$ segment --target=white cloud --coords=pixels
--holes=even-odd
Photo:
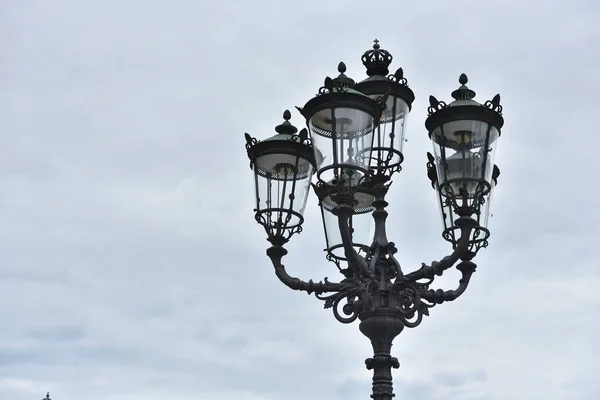
[[[510,398],[587,400],[600,394],[595,374],[599,354],[594,335],[600,325],[597,264],[593,251],[599,239],[595,158],[595,106],[598,90],[598,6],[590,1],[530,3],[511,1],[488,3],[472,1],[415,3],[387,2],[367,7],[362,2],[308,1],[291,4],[265,0],[249,3],[220,2],[112,1],[93,2],[21,0],[4,4],[0,27],[0,321],[0,399],[38,400],[50,389],[52,399],[131,400],[180,399],[255,400],[325,398],[350,400],[368,397],[371,378],[363,363],[372,350],[356,325],[340,326],[316,298],[289,291],[278,281],[266,256],[265,232],[253,221],[252,177],[244,149],[244,131],[260,139],[270,137],[284,110],[303,105],[344,60],[356,81],[365,75],[359,59],[375,37],[394,55],[393,68],[402,66],[417,97],[409,121],[404,166],[391,188],[388,235],[399,247],[398,257],[405,271],[443,256],[450,250],[441,238],[436,200],[425,174],[425,153],[431,149],[423,126],[429,93],[447,100],[461,71],[467,74],[481,101],[501,92],[506,122],[496,160],[502,172],[495,199],[490,246],[475,259],[479,266],[465,295],[455,302],[435,307],[422,325],[399,335],[392,350],[402,365],[394,374],[397,398],[494,400]],[[323,236],[315,197],[310,196],[304,233],[292,239],[284,262],[291,273],[306,279],[336,278],[336,267],[325,261]],[[449,272],[438,285],[456,287],[459,274]],[[300,127],[302,119],[295,111],[291,122]]]

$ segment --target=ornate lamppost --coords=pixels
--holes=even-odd
[[[430,96],[428,114],[425,124],[434,148],[433,154],[428,153],[427,173],[437,193],[444,223],[443,238],[452,244],[453,252],[448,256],[405,275],[395,257],[397,250],[386,234],[387,203],[385,199],[393,174],[401,170],[406,119],[415,97],[400,69],[390,76],[388,69],[393,57],[376,42],[362,57],[369,78],[357,83],[345,75],[346,67],[342,62],[338,65],[339,77],[332,79],[327,77],[318,94],[298,110],[306,120],[307,128],[300,131],[290,123],[291,113],[286,110],[283,115],[284,122],[275,128],[277,135],[260,142],[246,133],[246,147],[255,177],[256,201],[255,218],[266,230],[271,247],[267,251],[279,279],[289,288],[315,294],[341,323],[350,323],[359,318],[359,329],[372,343],[374,355],[366,360],[366,368],[373,371],[373,400],[392,400],[393,394],[391,369],[399,367],[398,360],[390,354],[393,339],[404,329],[417,327],[432,306],[457,299],[465,291],[476,266],[472,260],[480,249],[488,244],[489,232],[487,228],[490,201],[500,171],[492,161],[503,122],[499,95],[481,105],[473,99],[476,93],[468,88],[466,75],[459,76],[460,87],[451,94],[455,100],[448,104]],[[319,200],[325,233],[327,258],[337,266],[342,275],[341,281],[305,282],[288,274],[281,260],[288,251],[283,247],[294,233],[301,233],[306,201],[311,185]],[[454,290],[429,289],[434,278],[455,265],[463,276]]]

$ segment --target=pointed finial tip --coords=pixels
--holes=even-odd
[[[287,120],[291,119],[291,114],[289,110],[285,110],[283,114],[283,116],[284,120],[289,121]]]
[[[373,49],[377,50],[380,49],[379,41],[378,39],[374,39],[374,42]]]
[[[343,73],[347,72],[346,71],[346,66],[344,62],[340,62],[338,65],[338,72]]]
[[[459,82],[461,85],[465,85],[468,81],[468,78],[466,74],[464,73],[462,73],[459,78]]]
[[[399,78],[399,80],[403,78],[403,70],[401,67],[397,69],[394,75],[398,80]]]

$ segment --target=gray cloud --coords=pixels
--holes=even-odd
[[[265,234],[252,218],[252,184],[242,133],[269,137],[284,111],[309,100],[342,59],[357,81],[365,74],[359,58],[376,36],[394,56],[393,68],[402,66],[417,97],[409,121],[404,166],[391,188],[388,233],[400,250],[398,257],[406,271],[445,255],[450,250],[442,239],[436,201],[425,175],[426,152],[431,150],[424,127],[428,94],[447,100],[461,71],[467,73],[479,100],[501,93],[506,119],[496,161],[502,172],[494,202],[490,246],[477,257],[479,267],[466,294],[454,303],[435,307],[420,327],[403,332],[392,349],[402,365],[394,374],[397,398],[495,400],[510,398],[587,400],[600,394],[595,373],[600,355],[594,334],[600,326],[597,264],[593,249],[599,238],[600,214],[596,206],[595,115],[600,55],[597,49],[599,6],[590,1],[529,3],[512,1],[486,3],[473,1],[416,3],[386,2],[376,5],[381,14],[368,17],[362,2],[308,1],[293,4],[264,0],[248,3],[221,2],[108,0],[95,2],[22,0],[5,3],[0,18],[0,286],[0,398],[14,400],[40,399],[49,389],[53,399],[130,400],[179,399],[256,400],[324,398],[355,399],[368,397],[371,378],[363,363],[372,350],[355,325],[341,327],[315,298],[291,292],[278,282],[265,255]],[[285,262],[290,272],[305,279],[337,278],[335,267],[325,261],[323,235],[315,197],[311,194],[304,232],[290,242]],[[455,287],[460,276],[454,271],[438,281],[441,287]],[[299,127],[303,119],[295,112],[291,121]]]

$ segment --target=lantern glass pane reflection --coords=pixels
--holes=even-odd
[[[369,248],[371,244],[374,232],[374,221],[372,216],[373,206],[357,209],[354,214],[350,217],[349,224],[352,237],[353,246],[357,252],[361,252],[365,255],[365,250]],[[346,260],[344,249],[339,227],[339,222],[338,217],[331,212],[333,208],[331,203],[323,201],[321,204],[321,210],[322,214],[327,248],[325,250],[334,258],[342,261]]]
[[[402,156],[402,150],[406,129],[406,122],[409,111],[409,107],[405,101],[396,96],[389,96],[387,100],[386,107],[382,114],[373,143],[373,150],[370,165],[375,171],[382,168],[387,167],[391,168],[398,165],[403,161]],[[369,96],[375,100],[381,97],[384,94],[377,94]]]
[[[373,140],[374,121],[372,116],[365,112],[350,108],[325,109],[317,112],[308,120],[318,168],[318,178],[323,181],[350,188],[355,186],[361,182],[365,171],[368,170],[370,151]]]
[[[304,211],[308,195],[313,167],[309,161],[300,157],[288,154],[277,153],[264,155],[257,158],[255,166],[257,201],[257,219],[273,230],[273,234],[283,234],[283,230],[293,228],[302,224]]]
[[[493,169],[493,158],[499,133],[497,129],[486,122],[474,120],[460,120],[446,123],[434,129],[431,136],[433,143],[440,188],[443,196],[454,196],[466,199],[473,199],[476,193],[487,194],[491,187],[491,180]]]

